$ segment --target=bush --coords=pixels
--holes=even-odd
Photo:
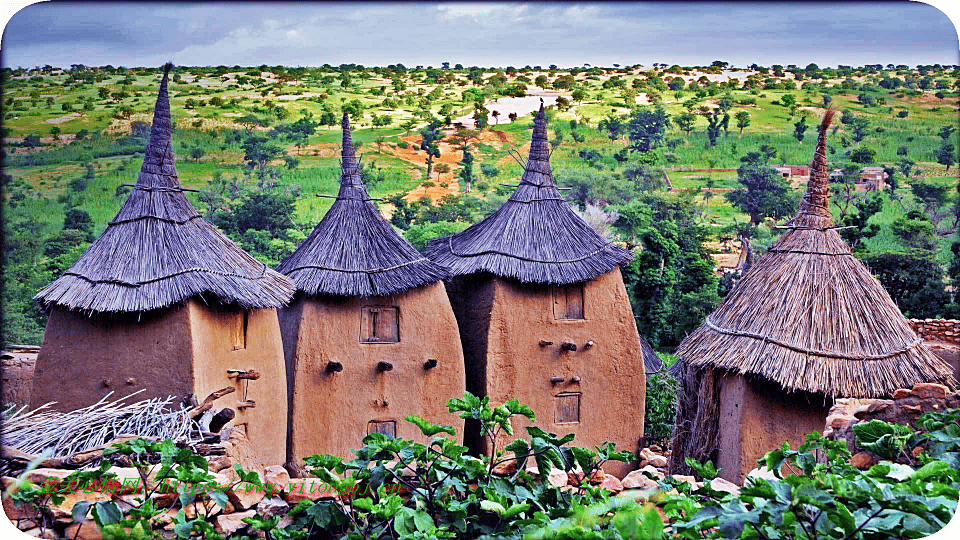
[[[665,440],[671,437],[676,414],[676,407],[678,383],[666,370],[665,365],[662,373],[648,374],[646,382],[646,395],[644,425],[644,436],[649,440]]]

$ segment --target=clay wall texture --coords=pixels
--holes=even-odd
[[[716,466],[722,469],[718,476],[735,483],[742,484],[746,473],[757,467],[757,460],[771,450],[780,448],[785,440],[794,448],[804,441],[807,433],[821,431],[832,401],[824,402],[823,397],[801,392],[788,393],[774,383],[767,381],[749,381],[739,374],[725,373],[720,378],[719,412],[719,449]]]
[[[354,455],[349,451],[359,447],[371,420],[396,421],[396,436],[417,440],[424,439],[418,428],[403,419],[409,415],[418,415],[432,422],[453,425],[460,436],[463,427],[458,418],[447,411],[446,401],[463,395],[465,384],[463,356],[456,321],[442,282],[432,284],[393,295],[365,298],[298,298],[282,313],[283,333],[292,382],[290,414],[290,440],[287,462],[295,472],[304,457],[319,453],[328,453],[348,458]],[[399,343],[360,343],[362,310],[364,306],[393,306],[399,308]],[[327,362],[339,362],[344,369],[337,373],[327,372]],[[377,364],[382,361],[393,364],[392,371],[377,372]],[[436,367],[427,370],[423,364],[432,359],[437,361]]]
[[[493,405],[515,397],[532,408],[542,429],[560,434],[575,433],[574,444],[588,448],[606,441],[616,442],[618,450],[637,451],[639,439],[643,434],[645,379],[641,345],[619,268],[584,284],[584,319],[555,319],[551,288],[543,285],[525,285],[484,274],[457,278],[451,292],[451,300],[458,316],[466,359],[468,379],[467,387],[481,389],[480,394],[490,396]],[[581,393],[579,423],[556,423],[556,397],[559,393]],[[625,464],[609,463],[603,467],[607,472],[622,477],[631,469]],[[514,431],[524,435],[528,420],[514,421]],[[563,341],[576,343],[577,351],[561,351]],[[562,377],[563,383],[551,384],[551,377]],[[468,437],[466,442],[475,444],[477,437]],[[589,341],[595,342],[591,348],[583,346]],[[498,444],[510,442],[505,436]],[[541,340],[553,343],[542,347]]]
[[[230,407],[237,415],[228,425],[246,424],[246,434],[263,465],[283,463],[286,453],[287,386],[281,337],[276,309],[264,309],[247,311],[244,344],[235,343],[237,323],[241,323],[245,314],[241,311],[228,311],[208,307],[192,298],[187,302],[190,312],[190,325],[192,338],[194,385],[193,391],[201,401],[213,391],[232,385],[237,390],[215,402],[215,408]],[[260,379],[248,381],[229,376],[227,370],[259,371]],[[256,403],[254,408],[237,407],[244,398]]]
[[[36,360],[39,347],[11,347],[7,351],[3,351],[0,361],[0,375],[2,379],[0,383],[0,400],[3,404],[14,403],[21,405],[29,405],[32,388]]]
[[[960,380],[960,320],[944,319],[909,319],[910,325],[915,332],[928,343],[930,350],[953,368],[954,377]]]
[[[215,409],[230,407],[238,414],[228,425],[246,424],[248,436],[258,449],[259,458],[263,464],[281,463],[285,455],[286,430],[281,419],[286,417],[286,379],[276,309],[248,311],[244,348],[235,350],[232,338],[236,320],[244,318],[241,311],[231,312],[190,299],[182,305],[138,318],[134,315],[89,317],[54,307],[51,312],[37,364],[31,406],[35,407],[56,400],[55,410],[68,411],[91,405],[111,391],[116,391],[110,399],[116,399],[141,389],[145,390],[131,399],[136,400],[173,395],[184,397],[193,392],[200,401],[213,391],[230,386],[238,389],[215,402]],[[243,397],[243,383],[228,376],[227,369],[257,370],[261,379],[249,382],[247,398],[256,402],[255,408],[242,410],[236,406]]]

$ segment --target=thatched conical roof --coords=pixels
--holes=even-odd
[[[165,66],[154,113],[154,118],[143,164],[135,186],[117,215],[104,232],[63,275],[38,293],[35,299],[47,308],[57,305],[68,309],[92,312],[140,312],[166,307],[197,295],[214,295],[220,302],[237,304],[245,309],[281,307],[288,302],[294,291],[291,281],[250,256],[200,216],[184,194],[178,179],[172,148],[172,126],[167,88],[170,66]]]
[[[829,190],[825,146],[826,130],[833,112],[829,110],[820,126],[810,181],[796,217],[786,223],[787,230],[740,280],[718,308],[677,348],[677,354],[692,366],[709,366],[763,377],[776,382],[789,391],[803,391],[840,397],[877,397],[891,394],[896,388],[909,388],[918,382],[952,382],[951,369],[939,359],[919,339],[889,295],[861,261],[857,259],[837,232],[829,208]]]
[[[340,190],[336,201],[320,222],[294,253],[281,262],[277,269],[293,279],[298,290],[310,295],[373,296],[392,294],[444,279],[448,274],[444,269],[422,255],[387,223],[373,204],[363,185],[352,141],[348,115],[343,116],[343,136]]]
[[[449,269],[454,276],[485,272],[526,283],[565,284],[586,281],[597,277],[631,260],[632,254],[629,250],[616,246],[599,234],[574,212],[560,194],[551,172],[544,111],[542,103],[535,121],[529,157],[520,183],[510,198],[495,212],[482,221],[461,232],[433,240],[424,251],[430,258]]]

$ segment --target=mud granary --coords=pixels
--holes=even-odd
[[[292,278],[298,289],[293,303],[280,316],[288,376],[290,405],[288,467],[299,473],[303,458],[316,453],[328,453],[349,457],[351,448],[358,448],[365,434],[376,432],[413,439],[420,437],[418,429],[403,419],[412,414],[437,423],[449,423],[446,401],[462,395],[465,387],[463,358],[457,325],[442,279],[448,275],[445,269],[423,256],[383,219],[363,185],[347,118],[344,114],[340,190],[332,207],[296,251],[278,265],[278,270]]]
[[[186,198],[178,178],[172,147],[172,127],[168,94],[169,64],[164,70],[143,165],[133,189],[113,221],[72,267],[35,297],[51,313],[36,366],[31,403],[34,407],[53,401],[57,410],[71,410],[91,405],[112,391],[115,398],[143,389],[138,398],[197,395],[201,399],[217,390],[232,386],[237,391],[218,401],[216,406],[235,410],[234,424],[244,424],[264,463],[282,463],[286,449],[286,426],[287,400],[282,346],[276,308],[286,304],[295,291],[291,280],[252,258],[201,217]]]
[[[434,240],[427,246],[426,255],[452,272],[448,290],[460,330],[466,365],[467,390],[497,403],[516,397],[534,410],[540,428],[563,434],[574,433],[574,444],[589,447],[606,441],[615,442],[620,450],[636,451],[644,430],[645,376],[642,347],[619,267],[631,260],[633,253],[606,240],[573,211],[562,196],[551,174],[544,110],[542,106],[535,119],[531,147],[525,171],[514,193],[498,210],[479,223],[459,233]],[[467,426],[466,443],[477,452],[486,449],[475,426]],[[607,463],[608,472],[622,477],[629,467]],[[514,428],[522,431],[525,419]]]
[[[788,441],[794,448],[802,442],[806,433],[822,431],[834,398],[880,398],[919,382],[954,383],[951,370],[916,334],[886,291],[839,235],[829,207],[829,186],[826,162],[826,132],[833,114],[830,110],[821,123],[809,181],[797,215],[785,224],[785,232],[741,279],[716,310],[679,345],[677,371],[681,386],[670,466],[674,473],[686,472],[684,457],[714,461],[724,478],[739,483],[764,453]]]

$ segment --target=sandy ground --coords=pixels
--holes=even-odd
[[[84,116],[80,113],[73,112],[63,116],[46,120],[46,123],[54,124],[58,124],[72,120]]]
[[[557,96],[544,93],[540,93],[519,97],[505,97],[484,103],[489,112],[488,119],[488,126],[494,127],[499,124],[510,123],[509,114],[516,113],[519,119],[539,109],[541,98],[546,108],[556,104]],[[475,127],[473,113],[453,119],[455,123],[460,123],[466,127]],[[499,111],[499,117],[495,118],[492,111]]]

